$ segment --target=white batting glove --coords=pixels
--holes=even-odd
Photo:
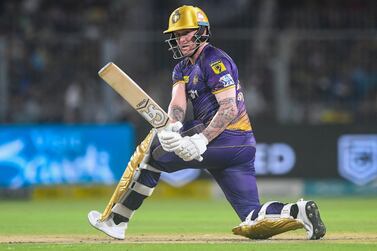
[[[168,152],[172,152],[178,148],[180,144],[180,139],[181,141],[182,137],[178,132],[182,126],[182,123],[178,121],[179,122],[172,123],[168,125],[161,131],[157,134],[160,143],[163,149]]]
[[[170,123],[163,129],[164,131],[179,132],[179,131],[183,126],[181,122],[180,121],[176,121],[178,122]]]
[[[180,146],[176,147],[174,151],[176,155],[183,159],[185,161],[190,161],[194,159],[201,161],[203,159],[201,155],[207,150],[208,140],[202,133],[198,133],[200,134],[195,134],[192,136],[187,136],[183,137],[180,141]]]
[[[176,150],[180,146],[180,142],[182,138],[182,136],[178,133],[176,132],[162,131],[157,134],[158,136],[159,141],[163,149],[168,152],[172,152]]]

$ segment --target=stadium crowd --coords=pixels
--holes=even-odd
[[[92,0],[74,1],[20,0],[16,1],[0,1],[0,42],[6,49],[0,59],[6,67],[7,75],[2,85],[6,85],[7,108],[3,123],[100,122],[115,122],[133,119],[134,114],[123,108],[114,109],[107,106],[122,107],[121,100],[109,99],[103,86],[96,74],[99,69],[113,53],[121,65],[127,65],[130,72],[163,106],[167,107],[165,95],[170,87],[170,72],[173,65],[161,32],[165,27],[167,16],[178,4],[174,1],[119,1]],[[213,30],[213,42],[228,51],[238,64],[241,78],[248,93],[246,100],[254,118],[269,122],[277,122],[276,95],[273,91],[274,85],[274,64],[278,50],[277,38],[283,34],[295,34],[288,70],[291,103],[300,108],[292,123],[342,123],[377,122],[377,42],[375,32],[377,25],[377,2],[372,0],[319,1],[309,0],[270,1],[272,10],[269,22],[261,23],[257,13],[262,10],[264,1],[239,1],[219,1],[217,7],[208,3],[202,3],[219,30]],[[245,35],[244,30],[256,35],[262,28],[271,35],[266,39],[267,49],[261,51],[255,48],[256,38]],[[162,81],[167,83],[167,89],[155,88],[153,83]],[[226,17],[228,7],[238,11],[231,19]],[[236,26],[241,32],[230,33]]]

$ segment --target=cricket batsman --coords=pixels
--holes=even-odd
[[[125,231],[133,215],[142,204],[144,199],[151,195],[159,180],[161,172],[173,172],[187,168],[206,169],[213,176],[241,221],[239,225],[233,228],[233,233],[253,239],[265,239],[284,232],[301,228],[306,230],[308,239],[320,239],[326,234],[326,228],[321,219],[317,204],[313,201],[300,200],[294,203],[285,204],[276,200],[260,204],[254,166],[256,143],[252,127],[246,110],[243,91],[239,79],[237,66],[229,55],[209,43],[211,34],[208,16],[198,7],[184,5],[174,10],[170,16],[168,29],[163,32],[170,37],[166,40],[174,59],[181,60],[174,68],[172,75],[172,95],[168,110],[170,124],[158,132],[154,128],[136,149],[108,205],[103,213],[96,211],[89,212],[88,217],[90,224],[97,229],[116,239],[125,239]],[[188,100],[192,103],[194,121],[185,121]]]

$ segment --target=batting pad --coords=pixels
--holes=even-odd
[[[252,239],[267,239],[273,236],[289,231],[298,229],[303,228],[303,224],[299,221],[295,219],[289,218],[281,218],[279,219],[264,219],[259,221],[254,224],[250,225],[244,225],[238,226],[232,229],[232,232],[236,235],[240,235]]]
[[[146,137],[137,147],[135,151],[127,165],[126,169],[123,174],[109,202],[107,206],[101,216],[100,220],[105,221],[112,213],[112,209],[130,189],[129,190],[130,185],[134,179],[134,177],[137,172],[139,166],[143,159],[148,156],[151,144],[154,137],[156,133],[153,128]],[[137,186],[138,190],[143,190],[141,186]],[[149,195],[149,190],[148,193]]]

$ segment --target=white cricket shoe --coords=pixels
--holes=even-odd
[[[125,232],[127,228],[127,223],[125,222],[120,223],[116,225],[113,220],[112,217],[104,221],[100,221],[101,213],[97,211],[90,211],[88,214],[88,219],[90,224],[95,228],[105,233],[111,237],[116,239],[123,240],[125,239]]]
[[[322,220],[321,219],[319,211],[317,204],[313,201],[305,201],[302,199],[297,202],[298,210],[298,212],[297,219],[301,221],[304,225],[304,227],[307,231],[308,239],[315,240],[322,238],[325,234],[326,232],[326,228]]]

